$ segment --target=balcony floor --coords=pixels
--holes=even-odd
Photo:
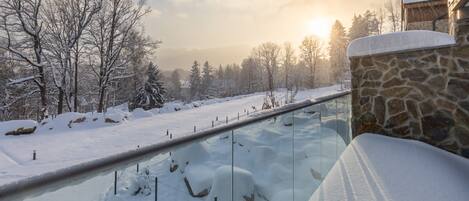
[[[397,139],[379,135],[365,134],[358,137],[349,145],[310,200],[311,201],[348,200],[387,201],[385,200],[402,201],[420,200],[433,201],[449,200],[454,201],[467,201],[469,197],[469,160],[420,142],[412,140]]]

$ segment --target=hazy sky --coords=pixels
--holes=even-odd
[[[254,46],[267,41],[282,43],[286,41],[297,43],[305,36],[311,33],[311,23],[316,20],[327,21],[331,23],[336,19],[341,21],[348,27],[354,13],[360,13],[367,9],[372,9],[382,4],[382,0],[148,0],[153,12],[145,18],[145,31],[152,37],[163,41],[162,48],[181,49],[181,48],[196,49],[218,48],[236,46]]]

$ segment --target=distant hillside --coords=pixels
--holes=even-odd
[[[250,54],[252,47],[248,46],[233,46],[231,47],[213,48],[203,49],[165,48],[161,48],[156,51],[156,62],[162,70],[171,70],[179,68],[181,69],[188,70],[191,66],[195,59],[201,63],[208,61],[212,66],[217,67],[221,64],[223,65],[235,63],[239,63]]]

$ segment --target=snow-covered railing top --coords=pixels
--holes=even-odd
[[[415,30],[409,31],[390,33],[376,36],[370,36],[357,39],[353,40],[349,45],[347,51],[347,57],[355,57],[372,55],[379,54],[395,52],[407,50],[411,50],[444,46],[453,45],[456,43],[454,37],[446,33],[422,30]]]
[[[423,2],[427,2],[431,0],[403,0],[403,3],[406,4],[418,3]]]

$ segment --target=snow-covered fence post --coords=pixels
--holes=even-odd
[[[193,128],[195,134],[196,132],[196,126],[194,124],[194,130]]]
[[[155,201],[157,201],[158,189],[158,177],[155,177]]]
[[[212,129],[214,126],[214,121],[212,119]]]
[[[239,111],[237,115],[237,120],[239,120],[240,116]]]
[[[216,121],[218,121],[218,116],[216,116]]]
[[[114,174],[114,195],[118,194],[117,193],[117,171],[115,171]]]
[[[228,116],[226,116],[226,123],[228,123]]]
[[[36,160],[36,150],[33,150],[33,160]]]
[[[172,139],[172,134],[170,134],[170,139]]]
[[[167,129],[166,134],[167,137],[169,134],[169,129]]]

